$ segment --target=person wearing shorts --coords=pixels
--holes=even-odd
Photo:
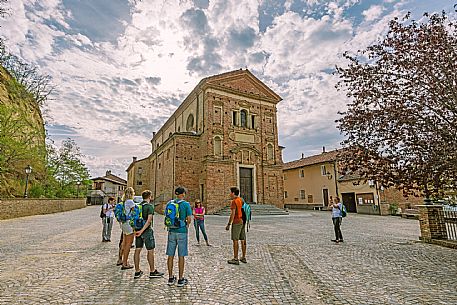
[[[239,189],[236,187],[232,187],[230,190],[230,196],[232,200],[230,209],[231,211],[229,221],[226,227],[227,232],[231,228],[231,237],[233,245],[233,258],[227,261],[231,264],[239,265],[239,262],[247,263],[246,256],[246,250],[247,246],[246,241],[246,236],[245,225],[242,218],[242,208],[243,202],[239,195]],[[238,259],[239,245],[238,241],[241,241],[242,255],[241,259]]]
[[[147,253],[147,258],[149,266],[149,278],[156,278],[160,277],[164,275],[164,273],[157,271],[154,265],[154,257],[155,241],[152,226],[153,228],[153,224],[154,206],[150,203],[152,195],[152,191],[146,190],[142,192],[143,201],[141,202],[142,208],[142,217],[146,222],[141,230],[135,232],[135,245],[134,262],[135,270],[134,279],[140,278],[143,274],[143,271],[140,270],[140,256],[142,248],[146,245]]]
[[[134,238],[133,229],[130,225],[129,220],[119,223],[123,234],[122,241],[122,265],[121,270],[130,269],[134,267],[128,264],[128,258],[130,250],[130,247],[132,243]],[[134,190],[132,187],[128,187],[125,191],[123,197],[124,207],[124,211],[125,215],[129,217],[131,212],[135,205],[133,200],[134,194]]]
[[[173,273],[173,263],[176,250],[178,248],[178,264],[179,276],[177,286],[182,287],[188,283],[188,280],[184,278],[184,271],[185,257],[188,256],[188,227],[191,222],[192,210],[190,205],[184,198],[186,194],[186,191],[182,186],[175,189],[175,194],[177,198],[176,202],[179,204],[179,219],[185,223],[185,226],[178,228],[168,228],[168,236],[166,254],[168,257],[167,262],[169,278],[168,285],[174,285],[176,278]]]

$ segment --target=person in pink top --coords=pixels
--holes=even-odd
[[[195,204],[193,212],[194,220],[194,224],[196,232],[196,236],[198,244],[200,244],[200,234],[199,236],[200,230],[201,230],[207,246],[210,246],[207,235],[205,230],[204,221],[205,209],[202,205],[200,200],[196,199]]]

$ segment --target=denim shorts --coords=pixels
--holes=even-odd
[[[178,256],[183,257],[188,255],[188,234],[184,233],[168,232],[168,237],[166,253],[167,256],[175,256],[176,248],[178,248]]]

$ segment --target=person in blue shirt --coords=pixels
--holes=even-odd
[[[332,209],[332,220],[334,227],[335,235],[335,239],[331,241],[338,243],[343,242],[343,238],[340,227],[342,222],[342,203],[341,203],[339,198],[335,197],[330,205]]]
[[[188,283],[188,280],[184,278],[184,270],[185,258],[188,254],[188,228],[191,222],[192,210],[189,202],[185,201],[186,191],[183,187],[177,187],[175,191],[176,199],[175,201],[179,204],[179,219],[185,223],[184,226],[177,228],[168,228],[168,236],[166,254],[168,257],[167,262],[169,278],[168,285],[172,285],[176,282],[176,278],[173,273],[173,264],[176,248],[178,248],[178,264],[179,276],[177,286],[182,287]]]

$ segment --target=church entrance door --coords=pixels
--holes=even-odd
[[[239,180],[240,190],[240,195],[246,202],[251,203],[253,202],[253,170],[252,168],[248,168],[240,167],[239,170],[239,176],[240,182]]]

